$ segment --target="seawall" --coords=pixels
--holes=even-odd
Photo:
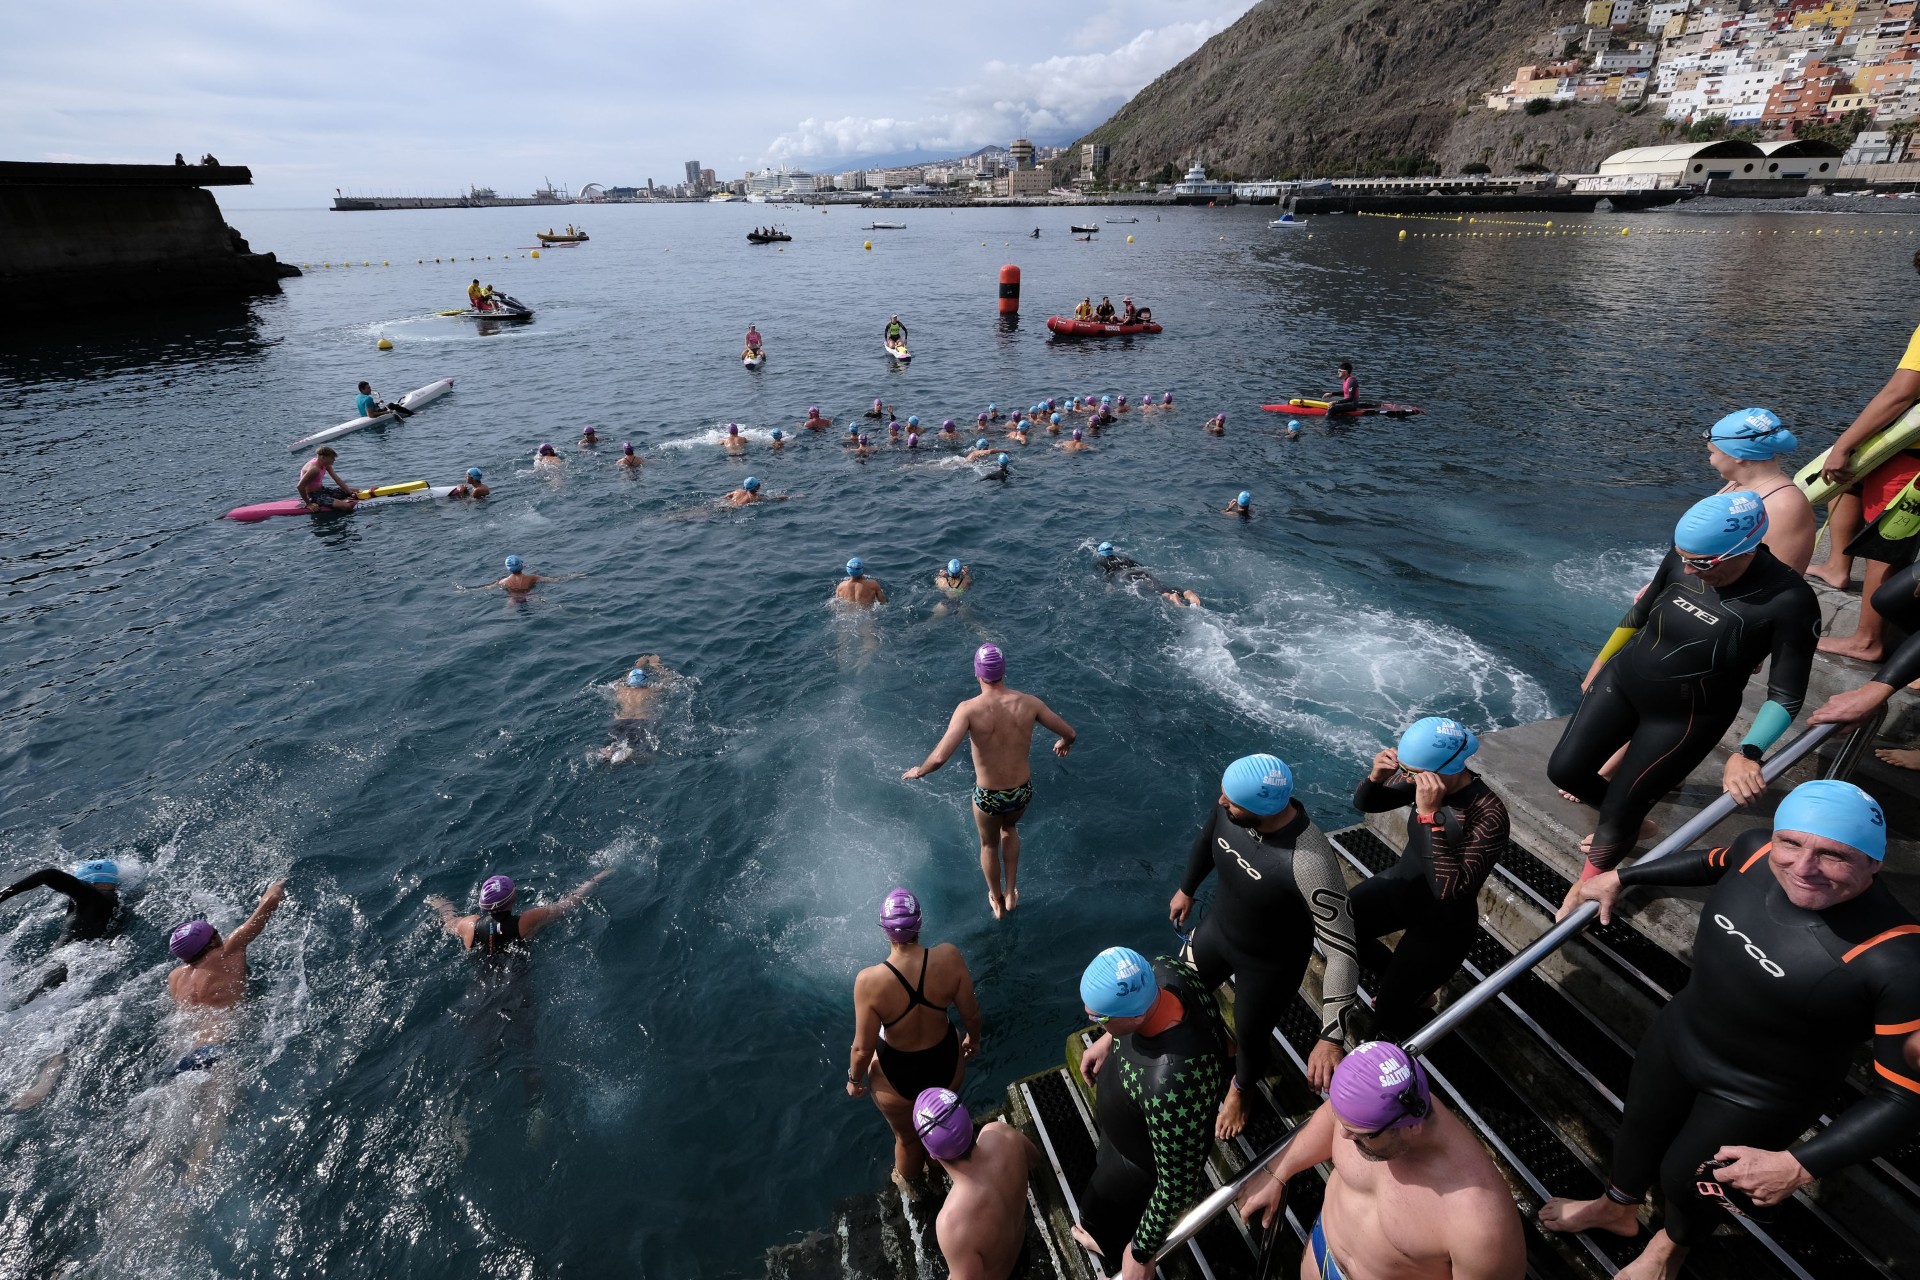
[[[20,327],[50,313],[92,312],[104,307],[224,299],[278,291],[280,278],[301,273],[267,253],[255,253],[225,221],[209,186],[250,184],[250,171],[240,166],[83,165],[0,162],[0,287],[12,303],[0,328]]]

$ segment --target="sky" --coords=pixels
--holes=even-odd
[[[831,0],[729,6],[653,0],[400,0],[305,0],[288,6],[229,0],[61,0],[10,6],[0,52],[0,159],[167,163],[177,151],[252,167],[254,187],[220,192],[224,207],[320,207],[339,190],[378,194],[456,194],[475,184],[524,195],[548,179],[567,188],[680,182],[691,158],[729,179],[776,164],[837,169],[918,150],[957,155],[1021,137],[1064,143],[1102,122],[1130,97],[1252,6],[1252,0],[1105,0],[1089,7],[1000,0],[892,6]]]

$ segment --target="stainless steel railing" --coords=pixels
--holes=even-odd
[[[1419,1055],[1455,1029],[1467,1017],[1500,994],[1510,984],[1580,932],[1599,914],[1597,904],[1587,903],[1548,930],[1506,964],[1446,1008],[1408,1040],[1404,1047],[1410,1055]],[[1287,1149],[1297,1129],[1258,1156],[1230,1182],[1225,1183],[1187,1212],[1174,1226],[1153,1258],[1156,1264],[1197,1234],[1209,1221],[1233,1204],[1247,1183]],[[1646,863],[1683,849],[1732,814],[1737,807],[1732,797],[1723,793],[1639,860]],[[1823,723],[1800,734],[1763,764],[1763,775],[1770,783],[1831,735],[1839,726]]]

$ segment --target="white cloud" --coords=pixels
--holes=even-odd
[[[1035,63],[987,62],[975,85],[935,92],[926,111],[911,118],[856,115],[804,119],[768,144],[766,155],[771,161],[800,162],[817,158],[853,157],[919,150],[964,153],[990,143],[1005,144],[1016,136],[1056,137],[1083,132],[1101,123],[1134,94],[1232,22],[1246,6],[1238,4],[1228,12],[1145,30],[1116,48],[1101,52],[1054,56]]]

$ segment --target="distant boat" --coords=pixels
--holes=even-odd
[[[906,224],[902,223],[888,222],[872,222],[866,230],[879,230],[902,229],[906,229]]]
[[[753,232],[747,233],[746,239],[751,243],[759,244],[781,242],[791,242],[792,235],[778,231],[773,231],[769,233]]]
[[[1285,228],[1298,227],[1306,225],[1307,219],[1295,218],[1290,212],[1277,219],[1272,220],[1267,224],[1271,228]]]
[[[1098,224],[1090,225],[1070,225],[1070,232],[1078,234],[1084,234],[1096,233],[1100,230]]]
[[[549,231],[536,233],[543,244],[567,244],[587,242],[590,237],[583,231],[570,231],[566,233],[556,233]]]
[[[1109,224],[1134,224],[1139,222],[1138,217],[1126,217],[1124,218],[1109,218],[1104,220]]]

